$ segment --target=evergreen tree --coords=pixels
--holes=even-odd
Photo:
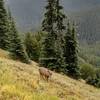
[[[51,69],[56,69],[54,67],[56,58],[55,57],[56,53],[55,55],[55,41],[56,37],[57,37],[55,32],[54,29],[55,17],[56,19],[55,10],[55,0],[48,0],[48,5],[46,7],[45,19],[43,20],[42,25],[42,30],[46,32],[47,32],[47,33],[44,39],[43,39],[41,51],[40,60],[40,64],[42,64],[42,65]]]
[[[43,46],[41,51],[42,65],[43,65],[49,68],[58,72],[64,72],[65,74],[65,68],[64,68],[65,66],[64,55],[63,53],[64,47],[63,43],[64,45],[64,31],[66,28],[64,25],[64,19],[67,17],[63,14],[62,9],[63,11],[63,7],[60,5],[59,0],[48,0],[48,4],[46,8],[47,10],[47,12],[45,14],[45,18],[42,24],[43,30],[44,31],[46,31],[48,33],[45,38],[43,42]]]
[[[57,37],[55,43],[55,45],[56,49],[55,47],[56,53],[57,62],[56,65],[55,64],[57,70],[61,72],[65,72],[64,73],[66,72],[64,66],[65,68],[65,63],[64,59],[65,61],[64,56],[64,32],[66,28],[65,24],[64,26],[64,21],[66,18],[65,14],[63,14],[62,9],[63,11],[63,7],[60,5],[60,1],[58,0],[56,0],[55,8],[56,10],[56,31]]]
[[[66,28],[66,26],[64,24],[65,18],[66,20],[66,15],[62,12],[63,8],[64,7],[60,5],[60,0],[56,0],[56,7],[55,5],[56,13],[56,24],[57,22],[56,28],[59,34],[57,35],[61,34],[59,35],[62,35],[62,33]]]
[[[78,64],[78,57],[77,52],[78,54],[77,46],[76,33],[74,25],[73,24],[73,28],[71,28],[70,23],[68,23],[67,34],[66,32],[65,39],[65,51],[64,51],[66,66],[67,71],[68,69],[68,74],[72,76],[74,78],[78,78],[80,75],[80,70]]]
[[[10,35],[11,39],[10,40],[10,52],[12,53],[12,57],[15,57],[13,58],[18,59],[25,63],[29,63],[30,62],[27,54],[24,46],[19,35],[17,30],[16,27],[14,20],[11,15],[10,10],[9,12],[9,21]]]
[[[36,60],[37,62],[38,56],[38,50],[37,49],[38,45],[36,44],[38,44],[36,38],[35,39],[31,33],[27,33],[25,37],[25,44],[27,53],[31,60]]]
[[[7,50],[9,49],[10,41],[10,40],[9,33],[10,35],[9,30],[9,25],[7,13],[6,8],[5,10],[4,0],[0,0],[0,48]]]
[[[50,32],[54,32],[54,24],[56,15],[55,10],[55,0],[47,0],[47,4],[48,3],[46,7],[45,6],[46,12],[44,15],[45,18],[44,19],[42,23],[42,31],[45,31],[49,33]]]
[[[27,33],[25,37],[25,42],[26,50],[28,54],[28,55],[30,58],[30,59],[38,62],[39,60],[40,53],[41,47],[41,40],[44,35],[44,33],[40,32],[36,33],[37,34],[33,33],[35,34],[29,33]]]
[[[41,51],[40,56],[40,64],[41,64],[45,67],[47,67],[51,69],[51,70],[55,70],[56,69],[55,65],[56,65],[57,58],[56,60],[55,46],[55,38],[51,37],[55,34],[52,33],[50,34],[46,34],[48,35],[44,38],[46,39],[43,39]]]

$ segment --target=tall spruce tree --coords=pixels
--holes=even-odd
[[[60,4],[59,0],[48,0],[48,5],[46,7],[47,12],[45,14],[45,18],[42,24],[43,30],[44,31],[46,31],[48,33],[45,38],[43,42],[42,53],[41,51],[42,59],[42,65],[43,65],[58,72],[65,72],[63,73],[67,72],[65,70],[65,64],[63,51],[64,49],[64,31],[66,28],[64,25],[64,20],[66,17],[63,13],[63,11],[62,13],[63,8]]]
[[[66,73],[65,68],[65,63],[64,59],[65,61],[64,54],[64,32],[66,28],[66,26],[64,24],[65,18],[66,20],[66,15],[62,12],[63,8],[64,7],[60,5],[60,1],[58,0],[56,0],[55,8],[56,12],[56,31],[57,37],[55,43],[55,48],[56,46],[55,51],[56,49],[56,54],[57,62],[55,66],[56,66],[56,70],[62,72]]]
[[[67,33],[66,32],[65,39],[65,51],[64,51],[66,66],[67,71],[68,69],[68,74],[74,78],[79,78],[80,74],[80,71],[78,63],[78,57],[77,52],[78,54],[77,46],[76,33],[74,25],[73,25],[72,29],[69,22],[68,24]]]
[[[14,59],[19,59],[21,61],[25,63],[30,63],[29,59],[24,46],[19,35],[17,30],[16,27],[13,17],[12,18],[11,14],[9,9],[9,15],[8,13],[9,17],[9,21],[10,35],[11,39],[10,40],[10,51],[12,55],[12,57],[16,58]]]
[[[63,6],[60,5],[60,0],[56,0],[55,8],[56,10],[56,20],[57,26],[56,24],[57,31],[59,34],[57,35],[62,35],[62,32],[66,29],[66,25],[65,27],[64,22],[66,18],[66,16],[63,12]]]
[[[42,23],[42,30],[46,32],[47,32],[47,33],[44,39],[43,39],[41,51],[40,58],[40,62],[42,65],[51,69],[56,69],[54,68],[55,66],[56,61],[54,60],[56,60],[55,55],[56,55],[55,52],[55,41],[56,37],[57,37],[55,32],[54,29],[54,25],[56,16],[55,9],[55,0],[48,0],[48,3],[46,7],[45,6],[46,10],[45,17]]]
[[[55,9],[55,2],[57,1],[53,0],[47,0],[47,6],[45,7],[46,11],[46,14],[45,12],[44,17],[45,17],[42,23],[42,31],[45,31],[49,33],[50,32],[54,32],[54,25],[56,16]]]
[[[10,40],[9,33],[10,35],[9,30],[9,24],[7,12],[5,8],[4,1],[5,0],[0,0],[0,48],[7,50],[9,50]]]

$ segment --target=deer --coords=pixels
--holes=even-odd
[[[39,73],[41,78],[47,80],[47,82],[52,75],[52,72],[46,68],[42,67],[39,68]]]

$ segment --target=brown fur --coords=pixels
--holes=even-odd
[[[43,67],[40,67],[39,69],[40,77],[48,81],[48,79],[52,76],[52,72],[49,70]]]

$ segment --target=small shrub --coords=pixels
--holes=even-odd
[[[95,71],[95,75],[93,76],[88,77],[86,81],[87,81],[87,83],[95,86],[96,87],[100,88],[100,69],[96,69]]]
[[[80,69],[81,73],[81,77],[86,80],[88,77],[93,77],[95,74],[95,68],[93,68],[93,66],[89,64],[85,63],[86,64],[82,64]]]

